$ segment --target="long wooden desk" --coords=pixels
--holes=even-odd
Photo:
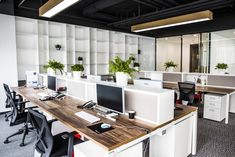
[[[195,89],[196,92],[207,93],[211,93],[222,94],[226,95],[227,99],[226,97],[226,114],[225,123],[228,124],[229,116],[230,97],[233,94],[235,94],[235,89],[229,88],[216,87],[208,86],[196,86]],[[178,90],[178,84],[176,83],[163,83],[163,88]]]
[[[22,87],[13,87],[12,90],[21,95],[26,99],[32,103],[38,106],[42,109],[50,114],[69,127],[73,129],[83,136],[92,141],[96,143],[108,151],[111,151],[121,146],[137,139],[146,135],[147,133],[146,131],[136,128],[144,128],[152,132],[163,126],[168,124],[173,121],[177,120],[186,115],[196,111],[198,108],[190,107],[184,107],[182,111],[178,111],[174,119],[162,125],[156,125],[138,120],[128,120],[128,117],[124,115],[118,116],[116,123],[106,118],[100,117],[102,122],[111,124],[114,128],[113,130],[100,134],[98,134],[86,127],[92,124],[76,116],[75,113],[83,110],[76,107],[83,104],[84,102],[73,97],[67,96],[62,100],[40,101],[36,93],[47,92],[47,90],[36,90],[32,88]],[[87,110],[85,111],[89,113],[99,117],[95,111]]]

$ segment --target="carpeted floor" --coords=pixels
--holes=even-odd
[[[197,155],[190,157],[235,157],[235,114],[230,114],[229,125],[222,123],[211,121],[204,119],[198,119],[198,149]],[[5,137],[17,131],[17,129],[22,127],[22,125],[11,127],[9,127],[8,123],[4,121],[4,116],[0,114],[0,157],[33,157],[33,150],[35,139],[35,134],[31,133],[27,136],[26,141],[27,146],[23,147],[19,146],[22,136],[16,136],[11,139],[11,143],[7,144],[3,144]]]

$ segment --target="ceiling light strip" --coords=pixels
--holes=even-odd
[[[151,30],[163,28],[169,27],[182,25],[199,22],[210,20],[214,19],[213,18],[213,14],[211,11],[207,10],[205,11],[203,11],[189,14],[173,17],[160,20],[149,22],[141,24],[139,24],[131,26],[132,33],[133,32],[139,32]]]
[[[65,9],[79,1],[80,0],[49,0],[49,1],[44,4],[44,5],[39,8],[39,16],[51,18],[49,17],[52,17]]]

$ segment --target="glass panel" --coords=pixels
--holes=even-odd
[[[155,39],[143,38],[139,38],[139,43],[140,53],[139,58],[138,56],[140,62],[141,70],[146,71],[154,71],[155,69],[155,57],[152,56],[155,56]]]
[[[201,60],[200,58],[201,62],[201,67],[200,72],[204,73],[208,73],[209,71],[209,61],[210,49],[209,45],[210,47],[209,37],[209,33],[202,33],[201,36],[200,54],[201,54],[200,56]]]
[[[199,40],[200,38],[200,34],[191,34],[189,35],[185,35],[181,38],[183,38],[182,57],[182,72],[200,72],[200,44]]]
[[[157,39],[157,54],[156,58],[157,62],[157,71],[165,71],[164,63],[168,61],[172,61],[178,65],[174,70],[174,71],[179,72],[181,68],[181,37],[179,36],[175,36],[177,37],[161,38]]]
[[[227,72],[231,74],[235,74],[235,29],[231,30],[227,30],[214,32],[211,33],[211,52],[210,69],[210,73],[218,73],[219,71],[215,69],[216,65],[219,63],[224,63],[228,65],[228,69],[224,72]]]

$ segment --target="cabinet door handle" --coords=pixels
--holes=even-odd
[[[214,112],[215,110],[214,109],[210,109],[208,110]]]

